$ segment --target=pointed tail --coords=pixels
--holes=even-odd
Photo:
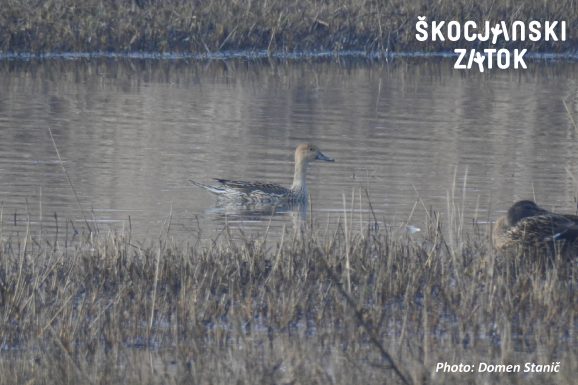
[[[213,186],[200,183],[193,180],[189,180],[190,183],[194,185],[202,188],[212,193],[217,194],[223,194],[225,191],[222,187],[218,186]]]

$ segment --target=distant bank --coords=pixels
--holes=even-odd
[[[533,52],[561,53],[578,51],[578,4],[570,0],[529,0],[522,2],[503,0],[435,0],[395,1],[361,0],[294,1],[278,0],[261,1],[241,0],[228,1],[222,0],[43,0],[4,1],[0,15],[0,53],[103,52],[211,53],[234,50],[250,50],[276,52],[361,50],[367,52],[444,52],[459,48],[525,48]],[[493,27],[503,22],[509,29],[515,21],[520,23],[516,41],[512,41],[511,30],[507,40],[502,33],[493,45],[491,40],[466,39],[463,28],[468,20],[477,23],[478,32],[483,32],[483,24],[487,19]],[[447,23],[441,28],[446,40],[434,39],[431,32],[423,42],[416,39],[416,25],[419,16],[425,16],[429,29],[434,21]],[[546,39],[546,21],[566,21],[565,41]],[[541,22],[542,35],[535,41],[528,38],[531,21]],[[447,26],[450,21],[459,22],[460,36],[453,42],[450,35],[458,30]],[[521,27],[526,37],[520,41]],[[559,23],[556,32],[560,36]]]

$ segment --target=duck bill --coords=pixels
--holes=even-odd
[[[334,162],[335,160],[329,157],[320,152],[319,152],[316,157],[315,159],[318,160],[330,162]]]

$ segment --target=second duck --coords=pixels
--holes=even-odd
[[[494,246],[499,250],[503,250],[515,247],[543,246],[551,244],[555,241],[561,241],[574,242],[578,237],[578,216],[569,214],[557,214],[544,209],[538,206],[535,202],[528,200],[523,200],[517,202],[510,207],[506,215],[498,218],[494,226],[493,235]]]

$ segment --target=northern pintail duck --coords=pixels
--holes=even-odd
[[[295,168],[292,187],[288,188],[275,184],[259,182],[251,182],[222,179],[214,179],[220,183],[215,186],[207,185],[190,180],[195,185],[201,187],[223,198],[243,203],[257,203],[266,204],[289,203],[304,203],[307,199],[308,194],[306,178],[309,163],[317,160],[330,162],[334,162],[334,159],[328,157],[321,152],[317,146],[310,144],[299,144],[295,151]]]
[[[528,200],[523,200],[517,202],[509,208],[507,214],[498,218],[494,225],[493,234],[494,247],[499,250],[503,250],[516,247],[538,247],[551,245],[555,241],[566,241],[573,242],[578,236],[578,216],[569,214],[557,214],[544,209],[538,206],[535,202]]]

